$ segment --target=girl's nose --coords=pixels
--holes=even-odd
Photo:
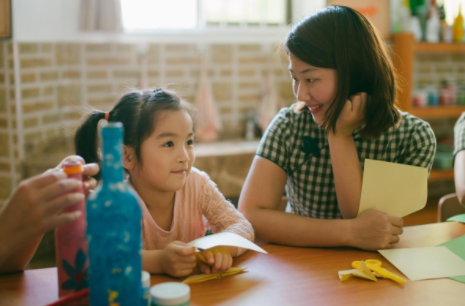
[[[184,146],[180,151],[178,159],[180,163],[187,163],[189,161],[189,157],[187,149]]]

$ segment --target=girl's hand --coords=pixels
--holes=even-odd
[[[160,265],[163,272],[174,277],[182,277],[191,274],[196,266],[195,248],[183,242],[178,241],[174,241],[167,245],[162,251],[160,258]]]
[[[232,264],[233,260],[231,254],[237,252],[237,248],[233,247],[218,246],[201,252],[201,253],[205,258],[209,264],[202,263],[204,262],[199,262],[199,269],[202,273],[206,274],[215,273],[222,273],[228,271]]]
[[[403,232],[402,225],[403,227],[403,218],[391,216],[376,210],[369,209],[354,219],[351,219],[351,225],[349,233],[351,242],[350,245],[365,250],[374,250],[372,251],[383,249],[392,248],[392,245],[398,243],[400,239],[399,237]]]
[[[336,127],[335,136],[342,136],[351,137],[354,130],[361,125],[362,125],[365,119],[365,113],[367,97],[367,93],[363,92],[354,95],[349,98],[346,102],[337,120]]]
[[[64,163],[68,161],[76,161],[80,162],[83,166],[83,189],[87,197],[93,190],[97,185],[97,181],[91,176],[95,176],[100,170],[98,164],[93,163],[85,164],[84,160],[81,156],[75,155],[71,155],[62,160],[56,167],[45,172],[46,173],[53,171],[62,171]]]

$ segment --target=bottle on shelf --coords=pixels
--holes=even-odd
[[[459,43],[463,42],[464,36],[464,22],[463,17],[461,11],[461,4],[459,4],[459,8],[457,17],[454,19],[453,28],[453,41],[457,43]]]
[[[448,105],[452,105],[456,104],[457,96],[457,92],[456,87],[451,83],[453,82],[448,82],[444,79],[442,82],[442,88],[440,89],[439,98],[440,104],[443,105],[447,106]]]
[[[426,40],[431,43],[438,43],[440,40],[441,24],[437,7],[436,6],[435,0],[431,0],[430,12],[430,16],[427,22],[426,35]]]
[[[142,269],[140,252],[142,248],[141,240],[142,218],[141,210],[135,193],[124,181],[124,174],[122,158],[123,125],[118,122],[110,122],[101,129],[102,149],[102,179],[94,193],[89,196],[87,203],[87,238],[89,250],[89,269],[90,305],[141,305],[141,297],[143,293],[141,282]]]
[[[413,31],[412,30],[412,23],[411,14],[409,6],[409,0],[398,0],[398,2],[396,2],[396,9],[395,7],[396,12],[393,17],[394,19],[394,24],[393,29],[394,33],[409,32]]]
[[[440,20],[441,28],[440,39],[442,42],[451,43],[453,42],[453,35],[452,26],[449,25],[446,21],[446,16],[445,12],[444,3],[443,3],[438,7],[438,11]]]
[[[421,33],[419,41],[426,41],[427,24],[428,8],[425,3],[424,5],[418,6],[416,10],[420,27],[420,33]]]

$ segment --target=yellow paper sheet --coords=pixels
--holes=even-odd
[[[379,250],[378,252],[380,253],[412,281],[427,279],[441,278],[465,275],[465,261],[444,246],[440,246],[436,247],[412,248],[401,249]]]
[[[228,232],[223,232],[221,233],[215,234],[202,237],[198,239],[191,241],[189,244],[199,249],[209,249],[218,246],[231,246],[243,248],[252,250],[266,254],[267,252],[252,242],[236,234]]]
[[[397,217],[403,217],[421,209],[426,205],[427,195],[427,168],[418,167],[394,163],[365,159],[361,197],[358,215],[368,209],[375,209]]]
[[[205,274],[193,275],[184,280],[183,283],[188,284],[203,282],[215,279],[221,279],[221,278],[229,276],[243,272],[246,268],[231,267],[229,270],[223,273],[214,273],[207,275]]]

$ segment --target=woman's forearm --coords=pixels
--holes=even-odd
[[[338,136],[332,133],[329,133],[328,138],[331,160],[338,203],[342,216],[346,219],[354,218],[357,216],[360,202],[362,183],[362,171],[356,147],[352,135],[348,136]]]
[[[254,227],[257,239],[264,242],[303,247],[324,247],[347,246],[352,245],[349,227],[351,220],[330,220],[316,219],[305,217],[270,209],[250,209],[245,212],[246,217],[250,220]]]
[[[6,245],[0,246],[0,274],[16,272],[24,270],[32,258],[43,236],[44,235],[40,235],[40,237],[33,239],[29,241],[24,241],[22,246],[18,248],[11,248]],[[6,239],[2,241],[7,241]]]

